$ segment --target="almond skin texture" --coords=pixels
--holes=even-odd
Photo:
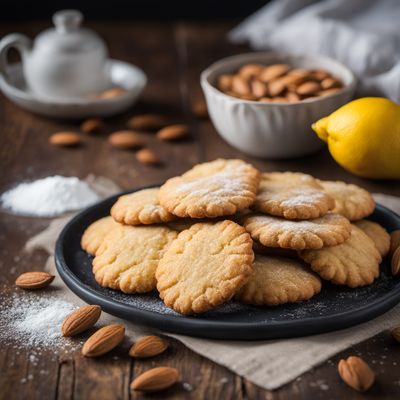
[[[147,130],[158,130],[167,125],[167,119],[163,115],[155,114],[144,114],[138,115],[132,117],[128,120],[127,124],[131,129],[142,130],[146,131]]]
[[[163,390],[168,388],[178,382],[179,378],[179,373],[175,368],[167,367],[158,367],[149,370],[143,373],[133,380],[130,386],[132,390],[135,390],[145,392],[155,392]]]
[[[400,276],[400,247],[398,247],[394,252],[392,256],[391,263],[391,271],[393,276]]]
[[[235,75],[232,80],[232,90],[239,95],[243,96],[250,95],[251,95],[251,90],[249,80],[239,75]]]
[[[341,359],[338,365],[338,370],[339,374],[344,382],[348,385],[354,389],[358,391],[363,392],[367,390],[371,387],[374,382],[375,378],[374,373],[368,365],[361,358],[354,356],[350,356],[347,360]]]
[[[94,133],[100,131],[103,127],[103,121],[99,118],[90,118],[82,122],[80,127],[81,131],[87,133]]]
[[[155,165],[160,164],[160,161],[156,155],[152,150],[148,149],[142,149],[136,153],[136,157],[139,162],[146,165]]]
[[[223,74],[218,77],[217,85],[218,89],[224,92],[228,92],[232,90],[232,87],[233,75],[227,74]]]
[[[46,272],[27,272],[22,274],[16,279],[15,283],[17,287],[24,289],[32,290],[41,289],[47,286],[54,280],[55,276],[50,274]]]
[[[390,235],[391,237],[391,241],[389,253],[390,255],[394,255],[393,254],[398,247],[400,247],[400,230],[394,230],[396,231],[392,231]]]
[[[287,64],[275,64],[265,67],[265,69],[260,73],[261,74],[257,77],[264,82],[269,82],[287,73],[290,68]]]
[[[124,338],[125,332],[125,326],[116,324],[114,325],[109,325],[102,328],[95,332],[84,344],[82,350],[82,354],[87,357],[96,357],[106,353],[110,351],[122,342]]]
[[[143,145],[142,139],[133,131],[126,130],[124,131],[118,131],[111,134],[108,139],[109,142],[113,147],[121,149],[130,149],[137,148]]]
[[[171,125],[164,128],[158,131],[157,136],[160,139],[166,141],[172,141],[182,139],[186,137],[187,137],[189,130],[188,126],[184,124],[174,124],[176,125]]]
[[[53,145],[63,147],[71,147],[79,145],[81,142],[81,137],[78,133],[72,132],[59,132],[52,134],[49,139],[49,142]]]
[[[93,327],[99,318],[101,313],[101,307],[97,305],[88,305],[79,308],[64,319],[61,329],[62,335],[67,337],[75,335],[85,331],[90,328]]]
[[[310,82],[306,82],[298,86],[296,91],[298,95],[311,95],[315,94],[321,90],[321,86],[316,82],[308,81]]]
[[[396,342],[400,343],[400,326],[395,328],[391,331],[391,334],[393,338]]]
[[[146,336],[141,338],[130,348],[129,353],[130,356],[136,358],[147,358],[155,356],[162,353],[167,349],[168,345],[167,341],[157,336]]]

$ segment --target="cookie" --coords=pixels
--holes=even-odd
[[[334,246],[343,242],[350,236],[351,226],[348,220],[342,216],[333,213],[329,213],[316,219],[308,220],[287,220],[282,218],[260,214],[254,214],[244,218],[244,227],[251,235],[253,239],[268,247],[279,247],[297,250],[310,249],[318,249],[327,246]]]
[[[312,176],[303,173],[283,172],[275,172],[271,173],[263,173],[261,179],[259,190],[255,202],[252,207],[254,210],[288,219],[313,219],[324,215],[336,205],[333,198],[329,196]]]
[[[239,291],[235,297],[236,300],[244,303],[256,305],[278,305],[288,303],[299,302],[309,299],[321,291],[321,279],[314,273],[300,260],[296,260],[289,258],[257,255],[253,264],[254,271],[247,282]]]
[[[319,181],[326,193],[335,199],[335,207],[332,211],[342,215],[351,221],[359,220],[368,216],[375,210],[375,201],[369,192],[356,185],[338,181]]]
[[[158,198],[159,188],[151,188],[142,190],[129,194],[121,196],[113,206],[111,209],[111,216],[118,222],[128,225],[137,225],[144,224],[144,225],[168,222],[176,219],[176,217],[163,208],[159,203]]]
[[[197,165],[181,176],[169,179],[160,189],[159,198],[161,205],[173,214],[182,217],[201,218],[206,217],[210,218],[227,215],[231,215],[252,205],[255,199],[260,177],[259,171],[249,164],[239,160],[229,160],[219,159],[214,161]]]
[[[105,236],[113,229],[119,225],[112,217],[108,216],[98,220],[93,223],[85,230],[81,239],[81,248],[91,255],[95,255]]]
[[[165,253],[156,270],[157,287],[161,298],[167,306],[182,314],[202,313],[215,307],[229,300],[247,280],[252,272],[252,264],[254,257],[251,238],[244,228],[229,220],[217,222],[199,223],[180,233]]]
[[[379,265],[381,261],[381,256],[374,243],[371,238],[355,225],[351,225],[351,237],[343,243],[333,247],[329,247],[318,250],[304,250],[299,253],[300,257],[305,261],[310,264],[312,269],[320,275],[323,279],[328,280],[336,284],[345,285],[353,288],[370,284],[379,276]]]
[[[382,257],[386,256],[389,251],[390,247],[390,235],[382,226],[377,223],[367,220],[362,220],[355,222],[355,225],[362,230],[371,238],[378,250]]]
[[[156,287],[155,272],[159,261],[170,244],[177,236],[176,232],[165,226],[153,225],[155,226],[139,226],[119,225],[116,229],[112,230],[105,238],[97,251],[96,256],[93,261],[93,273],[98,284],[104,287],[120,290],[125,293],[143,293],[151,291]]]

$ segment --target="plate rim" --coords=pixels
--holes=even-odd
[[[148,326],[170,332],[189,335],[199,337],[247,340],[272,339],[309,335],[333,331],[354,326],[383,314],[396,305],[400,300],[400,291],[392,290],[378,299],[355,310],[351,310],[315,318],[311,317],[288,321],[248,322],[238,322],[203,320],[194,316],[161,314],[155,311],[141,309],[133,305],[128,305],[99,292],[87,285],[81,282],[68,266],[65,260],[63,249],[64,238],[71,227],[77,222],[82,220],[87,215],[122,195],[145,189],[160,186],[155,184],[138,187],[113,195],[81,211],[66,224],[57,239],[54,257],[57,270],[61,278],[71,291],[86,302],[94,302],[102,306],[105,311],[126,320],[130,320],[126,315],[131,314],[136,321]],[[375,208],[390,215],[400,225],[400,216],[393,211],[378,203]],[[277,330],[283,330],[287,333],[276,335]],[[340,321],[334,320],[340,316]],[[257,328],[255,332],[250,330]],[[229,334],[224,334],[227,330]]]

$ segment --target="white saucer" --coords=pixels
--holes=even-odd
[[[80,98],[66,101],[66,100],[58,101],[43,99],[37,97],[27,89],[22,69],[22,65],[19,63],[11,64],[7,69],[8,80],[0,76],[0,88],[8,99],[25,109],[38,114],[49,117],[64,118],[82,118],[94,116],[111,116],[122,112],[128,109],[136,101],[146,85],[147,81],[145,73],[137,67],[127,63],[120,61],[109,59],[107,68],[110,72],[110,78],[112,85],[123,88],[126,91],[119,96],[113,98],[103,99],[93,98],[95,99]]]

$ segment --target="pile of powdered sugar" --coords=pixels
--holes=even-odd
[[[15,293],[7,298],[0,298],[2,306],[0,310],[0,318],[2,322],[0,329],[0,341],[3,343],[8,342],[12,342],[29,347],[50,347],[65,348],[73,346],[74,342],[69,341],[62,337],[61,330],[62,323],[66,316],[75,310],[76,306],[66,300],[60,299],[54,296],[46,297],[41,297],[34,294],[25,293],[21,296]]]
[[[93,204],[100,199],[98,195],[86,182],[82,181],[76,177],[67,177],[56,175],[26,183],[22,183],[1,195],[2,206],[10,210],[16,214],[32,216],[52,217],[63,214],[69,211],[78,210]]]

